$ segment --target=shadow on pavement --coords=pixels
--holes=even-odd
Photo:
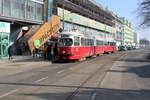
[[[149,60],[145,59],[136,59],[130,58],[126,59],[122,58],[122,59],[116,61],[118,61],[131,62],[144,62],[142,63],[146,62],[150,62]]]
[[[146,55],[144,59],[144,57],[142,58],[136,58],[130,57],[132,58],[127,57],[129,58],[123,58],[116,61],[121,61],[126,63],[127,65],[129,62],[129,65],[117,66],[114,67],[119,67],[124,68],[124,69],[120,71],[121,70],[107,70],[107,72],[114,72],[127,73],[131,73],[135,74],[139,77],[144,78],[150,78],[150,62],[147,58],[146,60]],[[142,63],[142,66],[138,66],[139,63],[141,65]]]
[[[114,70],[109,70],[106,72],[115,72],[128,73],[133,73],[137,75],[139,77],[146,78],[150,78],[150,64],[149,64],[142,66],[133,67],[129,66],[131,67],[127,66],[117,66],[120,67],[126,68],[126,69],[122,71]]]
[[[150,60],[150,54],[148,54],[146,58],[149,60]]]
[[[112,89],[108,89],[100,88],[102,89],[98,89],[97,92],[96,96],[94,100],[149,100],[150,96],[150,91],[148,90],[126,90]],[[38,99],[37,98],[41,100],[41,99],[44,100],[92,100],[90,99],[92,96],[93,90],[88,90],[88,89],[84,91],[80,91],[80,94],[74,99],[69,98],[70,95],[74,93],[72,92],[60,92],[60,93],[58,92],[54,93],[56,92],[49,93],[51,92],[39,93],[33,93],[19,94],[17,94],[25,97],[23,98],[30,97],[34,98]]]
[[[91,100],[91,99],[87,99],[88,96],[91,97],[91,94],[93,94],[95,89],[97,94],[96,94],[96,98],[94,100],[149,100],[150,97],[150,90],[123,90],[123,89],[107,89],[108,88],[80,87],[80,89],[84,89],[84,91],[80,91],[80,94],[79,95],[77,95],[77,97],[78,99],[75,99],[75,100]],[[22,93],[14,94],[14,96],[23,96],[25,100],[27,98],[31,97],[31,98],[35,98],[35,100],[37,99],[38,100],[40,99],[40,100],[72,100],[72,99],[66,99],[67,97],[73,94],[73,92],[65,92],[65,89],[71,89],[74,90],[74,89],[79,88],[79,86],[65,86],[65,85],[44,85],[44,84],[29,84],[29,83],[0,83],[2,85],[2,84],[5,84],[5,85],[22,85],[22,86],[36,86],[36,87],[39,87],[41,89],[37,91],[34,91],[33,93],[23,93],[24,90],[22,91]],[[42,91],[45,91],[44,89],[46,89],[46,91],[48,91],[49,90],[49,92],[42,92],[40,93],[40,90]],[[56,89],[57,92],[55,93],[54,89]],[[62,90],[64,90],[63,93]],[[43,88],[43,90],[41,90]],[[43,87],[46,87],[46,88]],[[27,91],[24,91],[27,92]]]
[[[89,61],[95,59],[95,57],[87,57],[86,60],[80,61],[78,60],[80,59],[72,60],[64,59],[60,60],[62,59],[58,60],[52,62],[57,64],[70,63],[80,63]]]
[[[47,61],[43,59],[45,58],[36,58],[30,57],[32,58],[28,58],[22,59],[24,58],[20,59],[14,59],[13,62],[15,63],[28,62],[34,62],[45,61]]]

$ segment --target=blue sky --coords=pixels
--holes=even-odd
[[[139,17],[138,16],[138,12],[137,8],[138,10],[138,5],[140,1],[138,0],[95,0],[105,7],[119,15],[119,16],[124,17],[133,23],[133,26],[136,32],[138,32],[140,34],[140,38],[148,38],[150,41],[150,36],[149,32],[150,30],[145,30],[139,27],[139,25],[141,21]]]

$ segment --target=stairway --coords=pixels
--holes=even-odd
[[[24,37],[25,40],[27,40],[35,34],[35,32],[37,32],[41,26],[39,25],[36,25],[32,26],[32,27]]]
[[[40,45],[38,46],[41,46],[51,38],[55,33],[59,32],[60,28],[60,17],[58,16],[53,15],[52,18],[52,22],[46,22],[42,25],[35,25],[31,27],[27,34],[22,37],[18,38],[18,39],[15,44],[17,53],[19,52],[19,55],[28,55],[32,53],[35,48],[34,43],[35,40],[39,40],[40,41]]]
[[[31,37],[39,30],[40,26],[41,25],[33,25],[26,34],[26,36],[25,34],[22,38],[21,34],[14,43],[13,45],[14,49],[14,51],[16,51],[14,55],[29,55],[30,53],[27,42],[30,38]]]
[[[60,16],[53,15],[52,18],[52,22],[47,22],[42,25],[35,33],[36,34],[32,34],[34,35],[30,37],[27,42],[28,42],[28,46],[30,50],[31,53],[35,48],[34,43],[35,40],[39,40],[40,41],[40,45],[38,46],[41,46],[51,38],[55,33],[59,32],[60,28]]]

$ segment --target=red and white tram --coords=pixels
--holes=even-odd
[[[92,36],[86,35],[83,34],[78,31],[65,31],[67,32],[63,32],[59,34],[58,43],[58,55],[60,59],[66,59],[73,60],[82,59],[88,57],[97,55],[105,53],[114,52],[117,50],[115,44],[115,42],[107,42],[105,41]]]

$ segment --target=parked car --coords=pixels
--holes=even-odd
[[[131,46],[127,46],[127,50],[133,50],[133,47]]]
[[[132,49],[135,50],[138,48],[136,46],[132,46]]]
[[[118,49],[118,51],[126,51],[127,50],[126,46],[119,46]]]

